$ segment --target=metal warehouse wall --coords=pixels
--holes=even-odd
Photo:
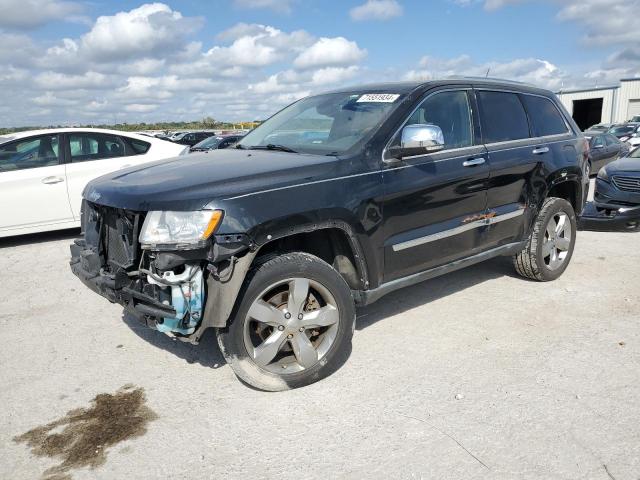
[[[640,79],[626,80],[622,79],[619,91],[617,103],[616,116],[615,114],[616,121],[621,122],[629,120],[631,116],[632,109],[640,107]],[[640,114],[640,112],[636,113],[637,109],[635,114]]]
[[[614,108],[616,100],[616,92],[619,87],[610,87],[612,88],[601,89],[597,89],[564,93],[560,92],[557,95],[560,100],[570,114],[573,115],[573,101],[576,100],[592,99],[597,98],[603,98],[602,116],[601,123],[611,123],[616,121],[616,109]]]

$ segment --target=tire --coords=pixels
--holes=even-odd
[[[523,277],[539,281],[551,281],[557,279],[566,269],[572,257],[576,238],[576,217],[572,205],[564,199],[551,197],[545,200],[536,220],[532,234],[525,248],[518,254],[513,257],[513,261],[516,271]],[[563,229],[559,231],[561,222],[563,222]],[[556,236],[551,235],[551,231],[556,231]],[[556,228],[552,228],[555,223]]]
[[[226,328],[217,330],[218,343],[226,360],[238,378],[251,386],[263,391],[281,391],[306,386],[330,375],[345,362],[351,351],[351,341],[355,326],[355,307],[349,286],[337,271],[319,258],[306,253],[296,252],[261,258],[250,272],[239,295],[239,300],[230,323]]]

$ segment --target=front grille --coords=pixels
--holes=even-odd
[[[620,190],[637,193],[640,193],[640,177],[613,176],[612,180],[616,187],[620,189]]]
[[[138,240],[139,231],[143,220],[143,214],[85,202],[83,206],[83,229],[87,245],[95,248],[100,256],[103,266],[117,267],[127,269],[136,264],[139,259],[140,251]]]

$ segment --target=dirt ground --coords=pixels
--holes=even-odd
[[[0,293],[0,479],[233,478],[332,479],[633,479],[640,477],[640,233],[579,232],[573,263],[558,281],[540,284],[516,277],[508,259],[500,258],[394,293],[360,311],[350,359],[336,374],[307,388],[277,394],[255,391],[239,383],[223,360],[211,334],[198,347],[176,342],[123,316],[123,309],[90,292],[69,272],[68,247],[76,231],[0,240],[0,270],[4,276]]]

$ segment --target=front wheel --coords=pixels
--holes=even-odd
[[[557,279],[566,269],[571,259],[575,244],[576,236],[576,217],[572,205],[564,199],[553,197],[546,199],[537,217],[532,234],[526,247],[518,254],[514,256],[513,260],[516,271],[524,277],[540,281],[549,281]]]
[[[308,385],[325,377],[341,366],[349,355],[355,322],[355,308],[348,285],[338,272],[325,262],[315,256],[300,252],[285,254],[259,261],[258,266],[251,271],[240,294],[240,303],[229,327],[217,331],[218,342],[226,360],[239,378],[253,387],[268,391],[279,391]]]

